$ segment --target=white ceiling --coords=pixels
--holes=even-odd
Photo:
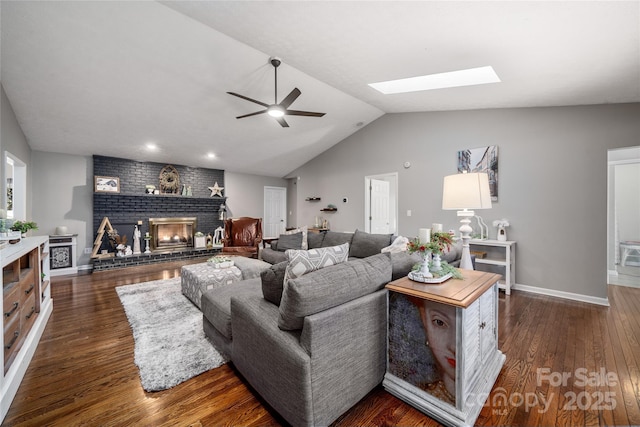
[[[83,155],[94,154],[282,177],[385,113],[493,108],[640,102],[640,0],[615,2],[601,1],[502,1],[409,1],[125,1],[1,1],[1,81],[32,149]],[[476,67],[492,65],[503,83],[384,96],[369,87],[367,83]],[[238,120],[234,117],[260,110],[260,106],[226,94],[230,90],[267,103],[274,102],[273,70],[268,57],[277,55],[284,61],[278,72],[279,101],[296,86],[303,92],[290,108],[328,113],[323,118],[286,117],[291,127],[283,128],[265,114]],[[145,142],[155,142],[160,149],[151,153],[144,148]],[[205,156],[210,150],[218,156],[213,161]]]

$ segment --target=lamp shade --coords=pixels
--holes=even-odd
[[[487,173],[463,173],[461,174],[449,175],[444,178],[442,208],[444,210],[479,209],[487,209],[491,208],[491,200],[488,177]]]

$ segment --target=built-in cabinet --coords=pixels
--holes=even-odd
[[[450,279],[442,284],[427,284],[411,281],[407,277],[388,283],[389,299],[388,362],[383,384],[386,390],[442,423],[451,426],[462,426],[473,425],[505,361],[505,356],[498,348],[497,322],[498,274],[468,270],[464,270],[462,279]]]
[[[10,245],[0,250],[0,259],[2,267],[3,345],[4,354],[0,380],[1,421],[4,418],[22,380],[52,311],[53,305],[51,297],[49,258],[49,242],[46,236],[24,238],[18,243]]]

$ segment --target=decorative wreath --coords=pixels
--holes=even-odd
[[[163,167],[160,173],[159,178],[159,182],[160,192],[166,194],[174,194],[179,193],[180,188],[180,184],[179,173],[172,165],[168,165]]]

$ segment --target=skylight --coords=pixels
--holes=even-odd
[[[502,82],[491,66],[485,66],[476,68],[428,75],[374,83],[368,85],[384,94],[391,94],[412,92],[437,89]]]

